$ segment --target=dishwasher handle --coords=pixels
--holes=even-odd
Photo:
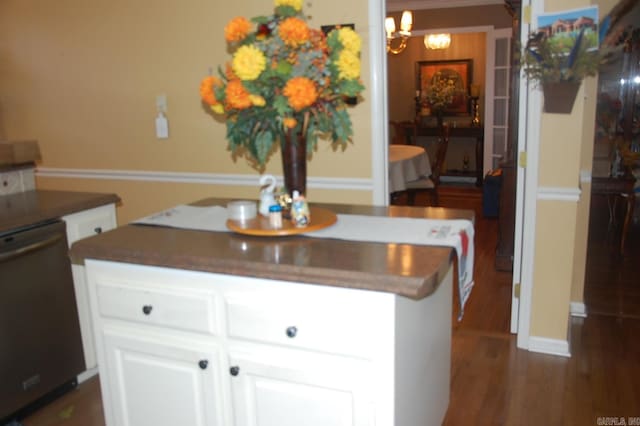
[[[20,247],[9,252],[0,254],[0,263],[8,261],[12,259],[20,257],[30,253],[44,248],[55,244],[61,240],[65,235],[59,233],[45,239],[23,247]]]

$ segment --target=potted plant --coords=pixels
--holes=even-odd
[[[443,123],[444,111],[453,101],[455,96],[461,92],[457,89],[455,79],[439,70],[433,77],[431,85],[425,90],[425,100],[434,115],[436,115],[438,127],[442,129]]]
[[[275,0],[275,13],[267,16],[259,16],[250,20],[244,17],[233,18],[223,30],[233,58],[223,68],[219,67],[219,76],[211,75],[202,80],[200,91],[203,103],[215,113],[223,116],[227,127],[226,137],[233,155],[246,155],[261,171],[275,147],[281,147],[285,184],[288,191],[298,190],[303,195],[306,191],[306,162],[308,153],[312,152],[319,138],[329,140],[335,146],[344,148],[352,139],[353,132],[348,110],[352,98],[358,97],[364,88],[360,80],[360,36],[349,26],[337,27],[325,34],[322,30],[309,27],[302,9],[302,0]]]
[[[587,30],[583,27],[576,35],[571,33],[560,36],[549,37],[546,33],[542,32],[531,35],[523,50],[520,62],[523,71],[527,78],[543,90],[545,100],[544,104],[545,112],[558,113],[570,113],[582,80],[586,77],[596,75],[601,61],[597,46],[597,34]],[[596,43],[592,42],[595,36]]]

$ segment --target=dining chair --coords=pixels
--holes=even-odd
[[[393,129],[393,135],[391,139],[391,144],[402,144],[417,145],[417,126],[415,122],[407,121],[390,121],[390,124]]]
[[[415,205],[415,198],[418,193],[427,193],[430,197],[432,206],[439,206],[438,191],[440,180],[441,170],[444,163],[448,146],[450,135],[450,128],[448,124],[441,126],[441,135],[437,143],[436,155],[431,165],[432,173],[430,177],[422,177],[414,181],[407,182],[406,186],[407,200],[407,204],[411,206]]]

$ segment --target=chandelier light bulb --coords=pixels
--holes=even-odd
[[[413,20],[412,15],[413,14],[409,11],[404,10],[402,14],[400,28],[401,28],[401,32],[406,33],[410,33],[412,26]]]
[[[387,36],[387,38],[392,38],[393,34],[396,30],[394,18],[392,17],[387,17],[385,20],[385,29]]]
[[[400,30],[396,32],[396,25],[393,17],[387,17],[384,23],[387,42],[387,52],[394,54],[399,54],[406,48],[408,39],[411,35],[413,20],[412,12],[405,10],[402,14],[400,22]]]
[[[450,46],[451,40],[451,36],[447,32],[442,34],[429,34],[425,35],[424,40],[425,47],[428,49],[437,50],[442,49],[446,49]]]

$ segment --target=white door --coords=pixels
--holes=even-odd
[[[366,383],[366,378],[360,361],[331,356],[309,354],[291,350],[283,350],[275,352],[233,353],[230,357],[230,368],[232,397],[236,422],[236,426],[373,426],[373,416],[364,396],[366,386],[357,383]]]
[[[172,344],[170,339],[155,339],[150,336],[145,337],[111,331],[106,331],[104,337],[104,346],[108,367],[103,370],[109,373],[107,384],[113,411],[106,419],[112,419],[115,426],[174,426],[178,425],[201,426],[228,425],[221,400],[221,388],[218,374],[221,370],[219,354],[215,348],[201,347],[182,341]]]
[[[485,129],[485,146],[483,162],[484,173],[497,169],[502,161],[506,158],[510,119],[509,115],[510,81],[511,70],[510,61],[510,54],[512,34],[511,27],[487,32],[487,54],[486,73],[487,77],[485,103],[486,118]]]

